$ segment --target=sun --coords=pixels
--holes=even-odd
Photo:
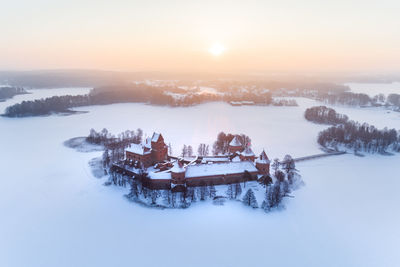
[[[213,44],[210,48],[209,51],[212,55],[217,56],[221,55],[226,49],[225,48],[222,44],[218,43]]]

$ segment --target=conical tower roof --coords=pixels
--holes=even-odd
[[[236,135],[229,144],[231,146],[235,147],[242,146],[241,142],[240,141]]]
[[[270,161],[265,151],[266,150],[263,150],[256,162],[259,163],[263,164],[267,164],[271,162]]]
[[[255,155],[251,148],[250,147],[246,147],[246,148],[241,154],[244,156],[248,157],[255,156]]]

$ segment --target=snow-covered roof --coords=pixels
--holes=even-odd
[[[144,145],[145,147],[151,149],[151,138],[149,137],[147,138],[146,139]]]
[[[207,156],[203,157],[202,161],[203,163],[212,162],[227,162],[229,161],[229,157],[216,157],[210,156]]]
[[[171,179],[171,174],[169,170],[161,172],[150,172],[150,170],[148,174],[149,178],[154,179]]]
[[[177,173],[181,173],[185,172],[185,168],[181,162],[177,161],[176,161],[171,169],[171,172]]]
[[[229,144],[231,146],[240,146],[242,145],[238,138],[237,137],[236,135]]]
[[[131,144],[130,147],[127,148],[126,151],[136,154],[143,155],[151,153],[150,149],[149,151],[145,151],[145,147],[141,144]]]
[[[233,158],[232,161],[233,162],[237,162],[241,161],[240,157],[238,156],[237,156]]]
[[[258,171],[252,162],[248,161],[242,161],[240,162],[214,163],[215,164],[204,164],[190,165],[186,167],[186,178],[198,177],[218,175],[238,174],[243,173],[246,171],[251,172],[256,172]]]
[[[248,157],[255,156],[255,155],[251,148],[250,147],[246,147],[246,148],[242,153],[241,151],[241,155],[246,156],[244,157]]]
[[[161,135],[162,134],[154,132],[151,140],[153,142],[157,142],[159,139]]]
[[[256,161],[258,163],[266,164],[270,163],[270,160],[269,160],[267,155],[264,150],[263,150],[259,157]]]

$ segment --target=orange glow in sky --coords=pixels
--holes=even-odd
[[[301,1],[206,1],[185,1],[181,0],[161,1],[82,1],[16,0],[3,3],[0,19],[0,70],[19,69],[86,68],[97,69],[143,71],[293,71],[394,71],[400,69],[400,1],[360,1],[356,0],[320,1],[315,0]]]

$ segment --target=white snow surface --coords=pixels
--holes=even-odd
[[[176,161],[173,165],[172,169],[171,167],[171,172],[177,173],[181,173],[185,172],[185,168],[182,164],[181,167],[178,161]]]
[[[134,153],[139,155],[150,154],[151,152],[152,151],[147,151],[145,152],[144,150],[145,148],[143,144],[131,144],[127,149],[126,147],[126,151]]]
[[[221,175],[230,174],[242,173],[247,170],[247,171],[252,172],[257,171],[256,167],[252,162],[246,161],[239,162],[234,162],[218,163],[204,164],[188,165],[186,168],[186,172],[185,177],[188,178],[203,176]]]
[[[105,180],[94,178],[87,163],[92,158],[100,156],[101,152],[80,153],[63,145],[64,141],[72,137],[88,135],[90,127],[100,130],[104,127],[115,133],[140,127],[149,135],[155,130],[162,133],[167,143],[171,143],[174,151],[179,152],[183,144],[192,144],[195,148],[200,143],[211,144],[220,130],[233,133],[245,133],[251,137],[254,151],[258,154],[265,148],[270,158],[281,157],[288,153],[294,156],[303,156],[320,152],[316,140],[317,132],[327,127],[305,121],[302,114],[306,108],[320,103],[298,98],[299,107],[266,107],[252,106],[234,107],[224,103],[215,103],[183,108],[174,108],[134,104],[81,107],[91,112],[69,116],[49,116],[14,119],[0,117],[0,254],[0,266],[14,267],[19,266],[266,266],[342,267],[400,266],[400,235],[399,190],[400,156],[368,155],[362,158],[351,155],[336,156],[297,164],[306,185],[294,193],[294,198],[286,198],[286,209],[266,214],[259,209],[253,210],[236,201],[227,201],[224,206],[215,206],[209,203],[198,203],[185,210],[167,210],[149,209],[128,201],[122,196],[128,189],[102,186]],[[356,120],[363,120],[376,125],[400,128],[400,114],[394,112],[388,113],[383,109],[338,108],[337,110]],[[0,104],[0,112],[8,105],[26,99],[41,98],[41,92],[35,90],[34,94],[17,96]]]

